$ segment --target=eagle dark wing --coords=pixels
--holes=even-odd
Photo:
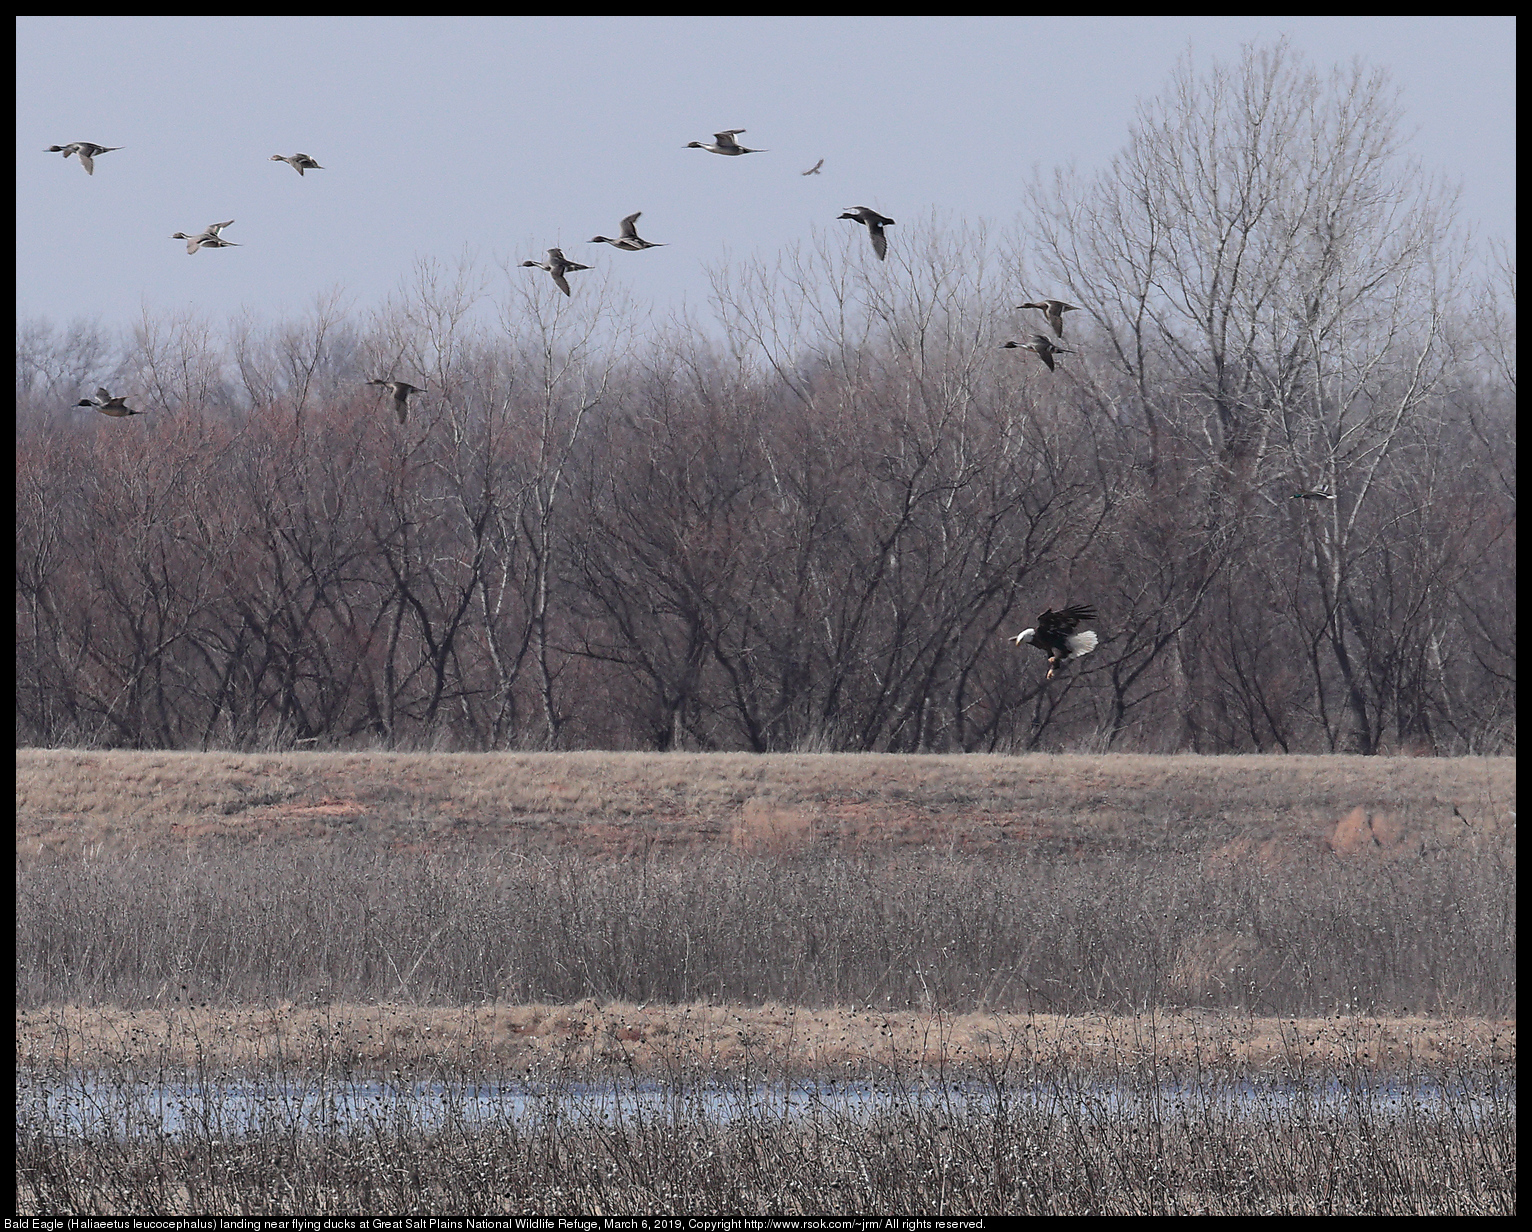
[[[1046,637],[1049,641],[1060,645],[1082,622],[1094,620],[1097,614],[1094,608],[1089,605],[1077,604],[1065,608],[1060,611],[1047,610],[1038,618],[1037,629],[1037,638],[1040,642]]]

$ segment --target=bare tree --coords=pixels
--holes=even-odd
[[[16,396],[18,417],[33,411],[56,411],[73,404],[83,391],[108,379],[117,361],[104,330],[97,324],[78,321],[63,329],[57,329],[46,320],[33,318],[17,321],[16,362]]]
[[[192,310],[179,310],[162,319],[151,314],[146,306],[131,333],[132,343],[124,358],[125,375],[134,387],[141,389],[153,408],[161,414],[175,414],[185,406],[207,411],[229,406],[228,388],[225,377],[224,347],[208,320]]]
[[[566,718],[555,693],[559,671],[552,634],[557,524],[588,415],[608,399],[639,323],[635,309],[606,279],[594,286],[586,284],[578,300],[558,294],[542,279],[530,283],[505,264],[509,295],[501,313],[501,324],[519,366],[528,373],[519,390],[526,467],[526,501],[502,508],[502,538],[508,538],[512,518],[529,560],[531,654],[537,667],[544,724],[542,744],[550,748],[557,746]]]
[[[261,407],[282,396],[291,404],[295,424],[301,430],[305,412],[316,390],[326,396],[335,394],[343,382],[358,380],[355,330],[349,321],[343,292],[337,287],[318,294],[306,318],[264,329],[258,326],[247,311],[230,323],[230,350],[250,405]]]
[[[1113,168],[1088,182],[1067,174],[1034,189],[1029,249],[997,255],[986,228],[904,217],[884,263],[849,228],[713,274],[719,329],[659,328],[594,273],[568,297],[514,266],[496,294],[475,259],[421,263],[394,297],[358,324],[330,297],[296,322],[232,321],[222,335],[193,314],[146,315],[127,335],[34,322],[17,330],[17,738],[143,746],[633,747],[793,750],[1091,749],[1502,752],[1515,742],[1514,265],[1503,251],[1466,293],[1448,196],[1401,158],[1387,83],[1356,68],[1321,80],[1280,44],[1199,77],[1187,65],[1141,115]],[[1100,647],[1049,681],[1038,656],[1005,643],[1046,607],[1094,603]],[[1056,370],[998,344],[1015,333],[1012,304],[1053,295],[1080,305]],[[95,381],[141,396],[152,416],[121,420],[66,409]],[[365,381],[378,376],[426,386],[401,423]]]
[[[1351,717],[1354,748],[1374,752],[1378,697],[1369,696],[1357,658],[1364,616],[1351,593],[1356,561],[1353,546],[1368,502],[1388,479],[1385,464],[1440,393],[1451,359],[1442,331],[1452,311],[1456,257],[1449,247],[1453,200],[1400,154],[1399,112],[1385,74],[1355,66],[1324,81],[1282,43],[1246,50],[1237,69],[1218,67],[1198,78],[1184,59],[1165,94],[1143,105],[1123,154],[1088,184],[1066,173],[1032,187],[1033,233],[1042,269],[1090,316],[1092,355],[1131,382],[1148,429],[1150,483],[1159,482],[1173,436],[1209,497],[1187,512],[1210,538],[1224,538],[1262,506],[1279,506],[1294,487],[1327,489],[1340,499],[1310,513],[1304,528],[1310,582],[1318,591],[1316,638],[1327,650],[1315,687],[1329,689],[1332,671]]]

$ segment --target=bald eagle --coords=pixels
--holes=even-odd
[[[1011,639],[1015,645],[1031,644],[1045,651],[1049,658],[1048,679],[1052,679],[1057,668],[1094,650],[1099,640],[1096,633],[1088,630],[1075,632],[1080,623],[1096,619],[1095,609],[1088,605],[1072,605],[1060,611],[1045,610],[1038,619],[1037,628],[1027,628]]]

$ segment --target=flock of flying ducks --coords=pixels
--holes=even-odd
[[[539,268],[549,273],[558,289],[568,296],[572,294],[566,275],[571,272],[587,270],[592,267],[572,261],[558,248],[549,248],[544,261],[525,260],[521,267]],[[895,222],[864,205],[850,208],[838,217],[867,225],[875,253],[880,260],[886,259],[887,241],[883,229]],[[592,238],[591,243],[606,243],[621,250],[635,252],[666,245],[645,240],[637,235],[636,222],[642,212],[636,212],[621,220],[619,237],[613,238],[598,235]],[[735,156],[770,151],[742,146],[734,139],[747,130],[736,129],[716,132],[712,143],[690,142],[683,148],[695,148],[725,156]],[[803,176],[820,174],[825,160],[821,158],[814,166],[802,172]]]
[[[1058,668],[1095,650],[1099,640],[1096,632],[1078,629],[1081,624],[1096,618],[1094,607],[1076,604],[1057,611],[1047,609],[1034,626],[1009,639],[1015,645],[1031,644],[1048,654],[1047,680],[1053,678]],[[848,207],[838,218],[864,224],[877,259],[886,261],[887,243],[885,229],[896,222],[867,206]],[[547,249],[545,261],[524,260],[520,265],[545,270],[561,292],[572,295],[566,274],[592,268],[568,259],[559,247]],[[590,243],[604,243],[623,251],[636,252],[667,245],[642,239],[635,229],[641,210],[621,219],[618,237],[594,236]],[[1023,349],[1035,353],[1051,371],[1055,370],[1054,355],[1078,353],[1057,344],[1044,333],[1032,333],[1023,341],[1005,341],[1001,349]],[[407,422],[409,397],[426,393],[425,389],[397,379],[374,378],[366,384],[388,390],[399,424]],[[235,220],[210,224],[198,234],[175,233],[170,237],[187,241],[187,253],[238,245],[220,235]],[[1018,304],[1017,310],[1038,310],[1058,340],[1065,337],[1064,314],[1080,308],[1054,298]],[[765,151],[740,145],[735,139],[747,130],[739,129],[716,132],[713,143],[689,142],[686,146],[725,156],[738,156]],[[106,388],[97,388],[94,398],[81,400],[76,406],[89,407],[116,419],[145,413],[126,406],[126,396],[112,396]],[[74,142],[64,146],[52,145],[46,151],[76,156],[88,174],[94,175],[94,158],[124,147],[105,147],[89,142]],[[308,154],[271,155],[271,161],[286,162],[300,174],[324,168]],[[1334,501],[1337,496],[1322,489],[1306,489],[1293,493],[1293,500]],[[822,158],[802,176],[821,174]]]
[[[877,259],[886,260],[888,243],[885,229],[896,221],[869,207],[855,205],[838,216],[865,226]],[[566,274],[593,268],[569,259],[559,247],[549,248],[543,261],[525,260],[520,265],[545,270],[562,293],[572,295]],[[185,240],[189,256],[202,250],[241,246],[221,235],[235,220],[211,223],[198,233],[174,232],[170,238]],[[623,251],[636,252],[667,245],[650,241],[638,236],[636,226],[641,210],[621,219],[618,237],[593,236],[590,243],[605,243]],[[737,156],[768,151],[744,146],[735,139],[747,130],[735,129],[716,132],[711,143],[692,141],[685,146],[724,156]],[[89,141],[49,146],[46,152],[58,152],[65,158],[75,155],[88,174],[94,175],[94,158],[125,147],[105,147]],[[1076,352],[1056,345],[1043,334],[1033,334],[1026,340],[1004,342],[1004,348],[1031,350],[1053,371],[1055,354]],[[406,382],[379,378],[367,382],[390,390],[399,422],[407,421],[407,398],[425,391]],[[123,398],[112,398],[106,390],[98,389],[96,398],[82,400],[77,406],[90,406],[105,414],[120,417],[143,413],[126,407]],[[1042,310],[1055,335],[1063,339],[1063,313],[1079,309],[1055,299],[1021,305]],[[269,160],[287,163],[302,176],[309,170],[324,169],[310,154],[299,152],[290,155],[272,154]],[[821,158],[801,176],[820,175],[826,159]]]
[[[221,232],[234,224],[234,219],[210,224],[199,233],[189,235],[178,231],[169,238],[186,240],[188,254],[194,254],[203,249],[214,249],[240,245],[222,237]],[[126,406],[126,396],[113,396],[107,389],[98,387],[93,398],[82,399],[76,407],[89,407],[108,417],[123,418],[146,413]],[[391,396],[398,422],[406,423],[409,397],[426,391],[407,382],[378,378],[366,383],[385,388]],[[60,152],[65,159],[75,154],[88,174],[94,175],[94,159],[98,156],[124,147],[105,147],[89,142],[74,142],[64,146],[52,145],[45,152]],[[309,170],[324,169],[310,154],[299,152],[291,155],[273,154],[269,160],[287,163],[302,176]],[[624,247],[641,248],[655,246],[638,239],[632,228],[636,214],[623,222],[622,239],[608,242]],[[555,279],[568,290],[560,275],[556,274]],[[587,268],[582,266],[566,266],[566,268]]]

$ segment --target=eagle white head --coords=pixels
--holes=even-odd
[[[1010,640],[1015,644],[1029,644],[1033,642],[1036,632],[1035,628],[1027,628]]]

